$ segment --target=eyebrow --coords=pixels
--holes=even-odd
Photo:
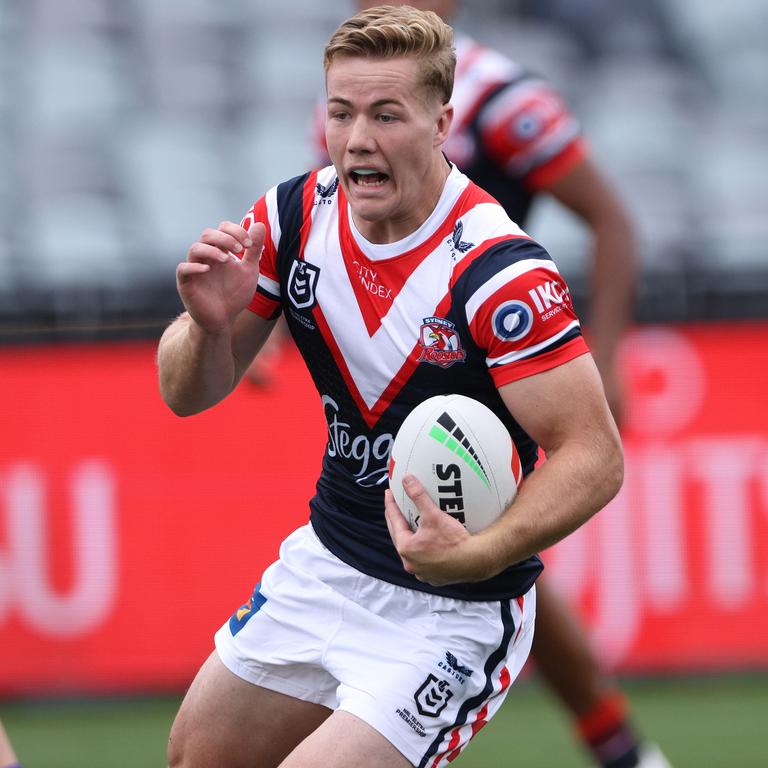
[[[370,104],[369,107],[376,108],[388,105],[392,105],[403,106],[402,102],[393,98],[382,98]],[[337,103],[346,106],[353,106],[352,102],[341,97],[329,97],[327,100],[328,103]]]

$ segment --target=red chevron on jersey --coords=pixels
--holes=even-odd
[[[275,245],[284,236],[279,227],[294,215],[278,209],[276,194],[272,189],[253,209],[255,215],[269,218],[273,243],[264,253],[257,296],[250,308],[265,317],[272,317],[272,307],[279,301],[306,327],[316,327],[363,419],[372,428],[421,364],[447,368],[463,364],[470,333],[484,350],[489,342],[489,367],[508,368],[507,347],[514,339],[490,339],[481,325],[496,294],[508,298],[494,281],[511,279],[510,269],[521,269],[517,263],[493,275],[472,295],[474,325],[465,326],[463,331],[450,326],[451,293],[467,270],[486,254],[507,243],[531,241],[510,219],[496,201],[453,167],[434,212],[418,230],[395,244],[371,244],[356,230],[332,166],[307,175],[297,192],[302,202],[292,233],[284,238],[293,256],[278,257]],[[555,316],[563,302],[557,274],[545,252],[533,243],[531,253],[542,254],[548,270],[536,298]],[[514,298],[522,296],[539,312],[528,292],[539,284],[517,285]],[[507,328],[513,319],[507,310],[498,327]],[[560,321],[539,320],[552,328]]]
[[[445,241],[452,249],[460,249],[463,254],[476,245],[460,238],[462,223],[456,224],[463,213],[479,203],[496,203],[493,199],[477,186],[470,183],[460,195],[453,208],[444,220],[427,239],[410,249],[391,258],[378,261],[369,258],[363,251],[352,234],[347,203],[343,191],[339,189],[339,234],[343,259],[370,337],[377,331],[395,299],[420,263]]]
[[[392,247],[403,251],[410,269],[385,313],[366,316],[371,310],[370,302],[360,305],[356,288],[357,276],[351,275],[344,258],[334,258],[326,251],[321,267],[326,273],[324,286],[337,297],[332,301],[320,301],[313,314],[328,346],[366,422],[373,426],[408,380],[419,363],[422,350],[419,333],[426,317],[445,317],[450,304],[450,289],[453,273],[465,259],[472,260],[476,252],[485,252],[487,239],[520,237],[525,235],[505,214],[495,201],[454,168],[448,180],[440,202],[430,218],[434,233],[423,232],[415,234],[415,251],[401,241]],[[398,280],[398,265],[401,257],[379,260],[381,268],[391,270],[394,280]],[[462,236],[458,244],[453,237],[460,225]],[[346,242],[340,238],[342,252]],[[473,245],[465,249],[458,246]]]

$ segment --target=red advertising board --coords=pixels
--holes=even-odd
[[[212,633],[246,599],[286,533],[305,522],[327,432],[319,398],[295,351],[283,352],[272,388],[260,391],[245,383],[226,401],[210,412],[180,420],[163,406],[157,390],[153,343],[5,348],[0,359],[0,696],[27,693],[140,691],[182,688],[212,648]],[[629,392],[625,442],[627,478],[619,497],[587,525],[545,555],[547,574],[582,613],[600,650],[613,668],[623,671],[688,671],[768,667],[768,412],[762,400],[768,375],[768,324],[642,328],[630,334],[623,345]]]

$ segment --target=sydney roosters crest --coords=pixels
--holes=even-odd
[[[466,353],[462,347],[460,338],[453,323],[443,318],[435,317],[424,318],[420,331],[419,342],[422,348],[419,358],[419,362],[425,362],[445,368],[449,367],[455,363],[465,361]]]

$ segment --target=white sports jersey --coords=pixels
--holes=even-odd
[[[247,229],[257,219],[267,226],[267,242],[262,257],[258,291],[249,308],[267,319],[284,311],[292,334],[318,389],[328,426],[328,441],[316,495],[310,502],[312,524],[322,542],[341,559],[365,573],[396,584],[461,599],[494,600],[525,595],[542,568],[538,557],[526,559],[486,582],[433,588],[406,573],[391,541],[383,514],[383,493],[387,483],[387,465],[394,434],[413,407],[432,395],[460,393],[476,398],[492,409],[511,431],[526,473],[532,470],[538,448],[507,411],[496,388],[556,366],[588,351],[565,283],[547,252],[511,221],[501,206],[453,166],[435,210],[419,229],[401,241],[388,244],[371,244],[357,231],[333,165],[278,185],[258,201],[242,222]]]

